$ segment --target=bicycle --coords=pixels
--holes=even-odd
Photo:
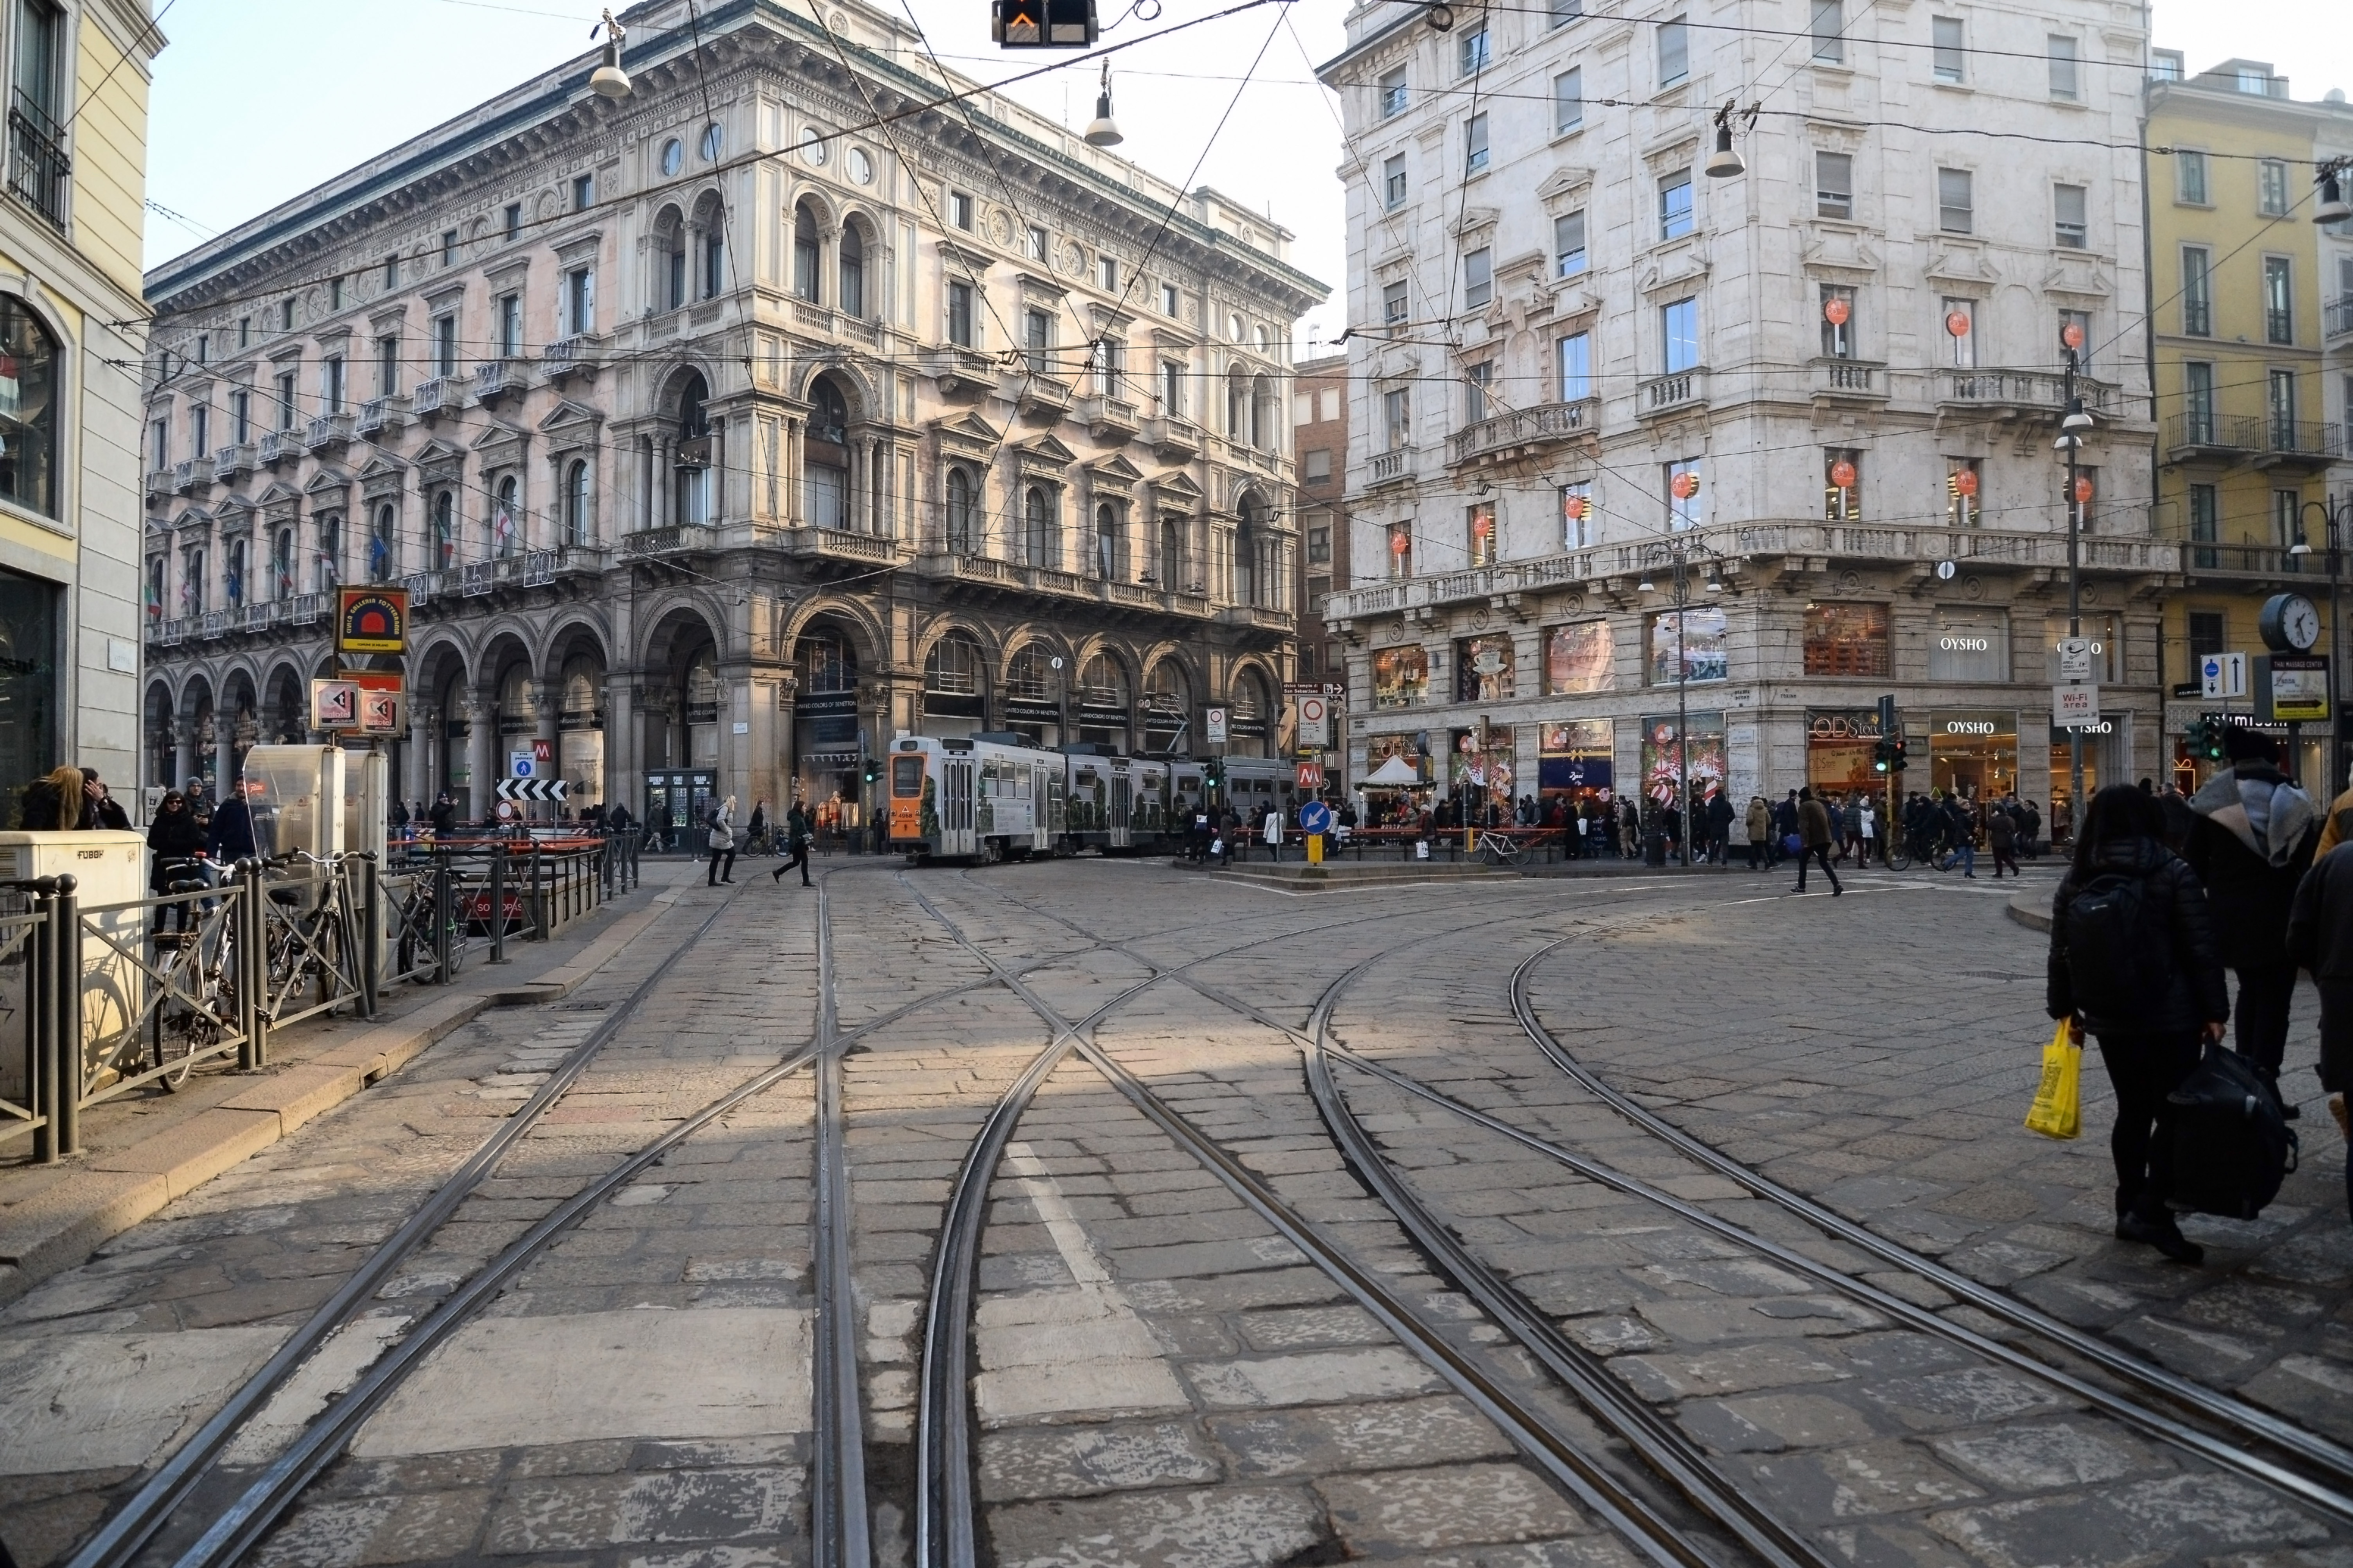
[[[1478,854],[1490,865],[1515,868],[1523,863],[1529,851],[1529,842],[1515,838],[1506,832],[1489,828],[1481,833]]]
[[[152,1080],[168,1092],[177,1092],[199,1062],[216,1053],[238,1013],[235,921],[228,917],[232,906],[225,902],[200,913],[194,927],[156,932],[155,994],[150,1035]],[[174,879],[164,884],[166,896],[195,895],[212,890],[212,884],[201,879]]]

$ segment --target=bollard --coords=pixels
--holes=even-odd
[[[503,844],[493,842],[491,851],[490,878],[490,917],[488,922],[490,937],[490,964],[506,963],[504,945],[506,925],[505,871],[506,854]]]
[[[56,878],[57,894],[50,910],[55,936],[53,1055],[58,1065],[57,1099],[53,1101],[57,1125],[57,1151],[62,1157],[79,1153],[79,1109],[86,1083],[87,1065],[84,1041],[77,879],[69,874]]]
[[[44,918],[27,937],[26,986],[28,1078],[32,1110],[41,1119],[35,1131],[34,1159],[41,1164],[55,1164],[61,1159],[58,1138],[61,1062],[57,1047],[55,883],[51,879],[37,879],[30,884],[36,911]]]
[[[437,857],[434,868],[434,948],[436,959],[436,984],[446,985],[452,983],[453,935],[454,920],[450,868],[446,857]]]
[[[240,1029],[243,1038],[238,1058],[240,1070],[255,1070],[267,1063],[265,990],[268,975],[266,953],[267,919],[264,907],[263,868],[258,860],[241,859],[235,868],[237,888],[236,963]]]
[[[544,876],[544,857],[542,847],[534,843],[529,856],[529,890],[527,905],[531,919],[533,940],[544,942],[548,939],[551,924],[551,912],[548,906],[552,890]]]
[[[382,964],[382,941],[379,869],[373,851],[361,856],[361,961],[359,965],[360,1011],[363,1017],[375,1017],[380,996]]]

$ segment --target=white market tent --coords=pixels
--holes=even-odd
[[[1371,773],[1360,781],[1360,788],[1393,788],[1416,786],[1422,783],[1416,770],[1398,756],[1393,754]]]

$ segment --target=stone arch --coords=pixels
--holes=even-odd
[[[1272,508],[1256,487],[1246,487],[1236,500],[1237,524],[1234,535],[1232,597],[1237,605],[1263,608],[1273,607],[1280,603],[1280,558],[1272,530]]]
[[[922,671],[921,717],[918,727],[923,734],[950,737],[972,734],[989,728],[990,699],[997,675],[1003,668],[1003,647],[986,626],[957,616],[943,616],[928,625],[915,652],[915,663]]]
[[[652,233],[657,260],[654,268],[654,297],[649,303],[657,311],[680,308],[688,302],[689,231],[684,212],[676,203],[666,205],[654,219]]]
[[[713,186],[696,196],[689,224],[695,241],[694,297],[699,300],[716,299],[728,289],[730,262],[727,242],[726,201],[723,193]]]
[[[722,672],[729,660],[725,616],[699,594],[681,594],[670,599],[648,617],[648,629],[637,664],[644,689],[643,714],[646,729],[644,755],[649,767],[717,770],[721,765],[723,720],[730,697]]]
[[[308,675],[289,661],[280,660],[270,666],[259,688],[262,702],[259,714],[262,743],[301,744],[309,740]]]
[[[1229,754],[1244,756],[1272,756],[1280,716],[1279,684],[1274,676],[1257,657],[1244,657],[1227,671],[1227,703],[1229,712]]]
[[[779,645],[787,648],[796,647],[800,638],[819,624],[832,622],[849,635],[857,647],[861,668],[871,668],[881,661],[887,640],[886,631],[869,605],[851,598],[819,595],[794,607],[786,616],[779,632]]]

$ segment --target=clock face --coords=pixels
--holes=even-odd
[[[2281,618],[2282,631],[2289,644],[2299,650],[2308,650],[2317,642],[2322,626],[2316,609],[2310,601],[2299,595],[2289,595],[2283,607]]]

